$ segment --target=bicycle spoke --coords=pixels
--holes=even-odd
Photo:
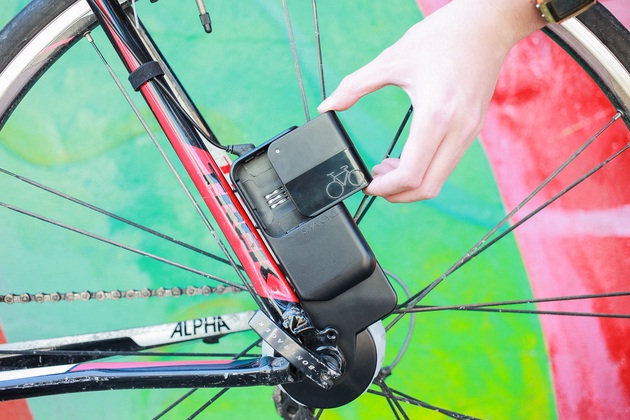
[[[155,260],[172,266],[201,276],[224,284],[240,290],[247,290],[245,286],[223,279],[219,277],[173,261],[121,243],[95,234],[69,225],[46,217],[41,215],[0,201],[0,206],[21,214],[25,215],[85,236],[120,248]]]
[[[412,336],[413,331],[415,327],[415,318],[416,318],[414,313],[409,313],[409,324],[405,339],[403,343],[397,353],[393,361],[387,366],[383,366],[381,369],[382,373],[388,374],[398,365],[411,342]],[[411,292],[406,283],[402,281],[399,277],[390,271],[385,270],[387,277],[394,280],[403,290],[407,298],[411,297]]]
[[[96,212],[160,238],[208,257],[225,264],[231,264],[228,260],[216,255],[157,231],[135,222],[116,214],[79,199],[68,194],[42,184],[29,178],[12,172],[0,167],[0,172],[47,192]]]
[[[383,395],[390,406],[391,409],[396,418],[399,419],[399,414],[401,414],[406,420],[410,419],[405,412],[397,399],[393,394],[392,390],[388,387],[383,379],[378,379],[380,380],[375,381],[376,385],[380,387],[382,391]]]
[[[605,318],[630,319],[630,314],[608,314],[598,313],[582,312],[560,311],[531,310],[502,309],[494,308],[486,308],[482,307],[480,308],[471,308],[470,311],[487,312],[507,313],[518,314],[541,315],[572,316],[575,317],[586,317]]]
[[[238,354],[233,357],[233,360],[237,360],[242,357],[245,357],[250,350],[255,347],[259,345],[262,341],[262,339],[258,339],[255,341]],[[229,388],[224,388],[223,390],[200,408],[196,413],[199,413],[213,402],[219,397],[225,393],[228,389]]]
[[[159,419],[172,410],[188,398],[194,393],[200,389],[198,388],[193,388],[187,392],[161,412],[156,416],[153,420]],[[233,360],[237,360],[242,357],[245,357],[251,349],[259,345],[263,341],[260,339],[258,339],[248,346],[238,354],[234,355]]]
[[[385,154],[384,159],[389,158],[399,139],[411,116],[413,112],[413,106],[410,106],[402,120],[388,149]],[[374,196],[368,196],[364,196],[355,213],[354,218],[356,224],[358,225],[361,221],[373,203],[376,197]]]
[[[582,300],[589,299],[597,299],[617,297],[626,297],[630,296],[630,291],[623,292],[617,292],[593,294],[578,295],[555,297],[504,301],[490,302],[473,304],[440,306],[417,306],[394,312],[398,313],[407,312],[411,313],[426,312],[431,312],[447,310],[471,310],[479,308],[485,308],[501,306],[528,304],[553,302]]]
[[[621,112],[617,111],[615,115],[593,136],[588,140],[537,187],[466,253],[461,258],[439,277],[405,302],[399,305],[399,309],[414,306],[423,299],[444,280],[464,265],[514,230],[525,222],[568,192],[630,148],[630,143],[626,145],[590,170],[563,189],[501,233],[494,236],[499,230],[529,202],[564,169],[598,138],[615,122],[621,118]],[[390,328],[401,319],[404,313],[400,313],[385,329]]]
[[[324,73],[323,57],[322,53],[321,44],[321,37],[319,27],[318,9],[316,0],[312,0],[313,19],[315,36],[316,42],[316,48],[318,67],[319,70],[320,86],[322,100],[326,99],[326,91]]]
[[[193,388],[188,391],[178,399],[153,418],[153,420],[157,420],[167,414],[173,409],[193,394],[199,390],[199,388]]]
[[[304,83],[302,75],[301,68],[298,57],[297,49],[294,37],[291,20],[288,7],[286,0],[282,0],[282,4],[284,12],[285,20],[289,38],[289,41],[293,58],[295,70],[300,91],[305,115],[306,121],[310,121],[310,114],[308,106]]]
[[[393,398],[397,401],[403,402],[435,411],[452,418],[466,420],[475,420],[478,418],[471,416],[467,415],[442,408],[429,404],[399,391],[389,388],[391,392]],[[368,390],[368,392],[377,395],[387,398],[385,393],[372,390]]]
[[[523,314],[550,315],[585,317],[612,318],[618,318],[625,319],[630,318],[630,314],[608,313],[601,313],[570,311],[530,310],[520,310],[508,308],[495,308],[499,306],[517,305],[548,302],[571,301],[587,299],[598,299],[616,297],[625,297],[630,296],[630,292],[616,292],[610,293],[593,294],[534,299],[494,302],[463,305],[437,306],[417,306],[404,311],[416,313],[421,312],[430,312],[446,310],[455,310]]]
[[[227,392],[230,388],[223,388],[209,400],[190,416],[189,415],[188,420],[192,419],[196,417],[200,414],[208,407]]]

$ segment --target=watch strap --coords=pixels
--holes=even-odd
[[[537,0],[537,7],[541,12],[544,19],[551,23],[560,23],[583,12],[595,4],[598,0]]]

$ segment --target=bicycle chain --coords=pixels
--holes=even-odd
[[[60,292],[44,293],[42,292],[33,294],[29,293],[0,295],[0,303],[10,304],[35,302],[40,303],[49,302],[56,303],[62,301],[70,302],[95,300],[100,301],[126,299],[130,300],[138,298],[145,299],[152,297],[173,297],[202,295],[236,293],[242,290],[231,286],[223,286],[211,287],[206,285],[201,287],[191,286],[184,288],[175,287],[166,289],[162,287],[155,289],[146,288],[138,290],[134,289],[130,289],[126,291],[115,289],[111,291],[102,291],[92,292],[88,291],[59,293]]]

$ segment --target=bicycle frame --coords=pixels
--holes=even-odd
[[[153,80],[143,83],[138,90],[143,96],[175,151],[236,255],[245,271],[244,282],[248,279],[252,282],[248,287],[257,295],[260,308],[269,318],[276,319],[280,314],[280,309],[289,303],[296,304],[298,299],[233,190],[227,175],[231,162],[224,151],[206,143],[189,118],[196,120],[211,134],[209,129],[190,101],[147,34],[133,23],[116,0],[87,0],[102,27],[130,74],[143,64],[158,61],[167,74],[164,76],[171,91],[170,95],[179,99],[181,108],[172,106],[162,92],[155,88]],[[270,385],[299,381],[303,377],[283,358],[262,357],[248,360],[210,361],[149,362],[125,364],[110,362],[68,364],[3,373],[4,380],[0,380],[0,400],[87,390],[192,387],[224,387]],[[184,116],[182,109],[189,114]]]
[[[245,210],[234,193],[229,181],[225,176],[229,170],[230,161],[224,152],[219,149],[209,151],[210,145],[205,144],[197,131],[179,109],[174,108],[166,101],[164,96],[153,87],[151,83],[146,83],[140,86],[140,91],[148,104],[209,209],[241,262],[257,293],[260,297],[290,302],[297,302],[297,298],[273,258],[271,252],[265,245]],[[142,65],[155,60],[164,61],[159,57],[153,57],[145,46],[145,42],[151,42],[147,35],[143,37],[128,18],[117,2],[110,0],[87,0],[130,74]],[[194,113],[196,119],[202,121],[202,117],[189,107],[186,112]],[[177,80],[173,77],[170,83],[178,84]],[[178,91],[184,92],[180,85]],[[159,52],[157,48],[153,46],[154,51]],[[220,164],[215,156],[222,160]]]

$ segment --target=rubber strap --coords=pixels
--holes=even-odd
[[[158,76],[164,75],[164,72],[161,67],[159,63],[155,61],[151,61],[141,65],[130,74],[128,78],[134,90],[138,91],[143,84],[152,79]]]

